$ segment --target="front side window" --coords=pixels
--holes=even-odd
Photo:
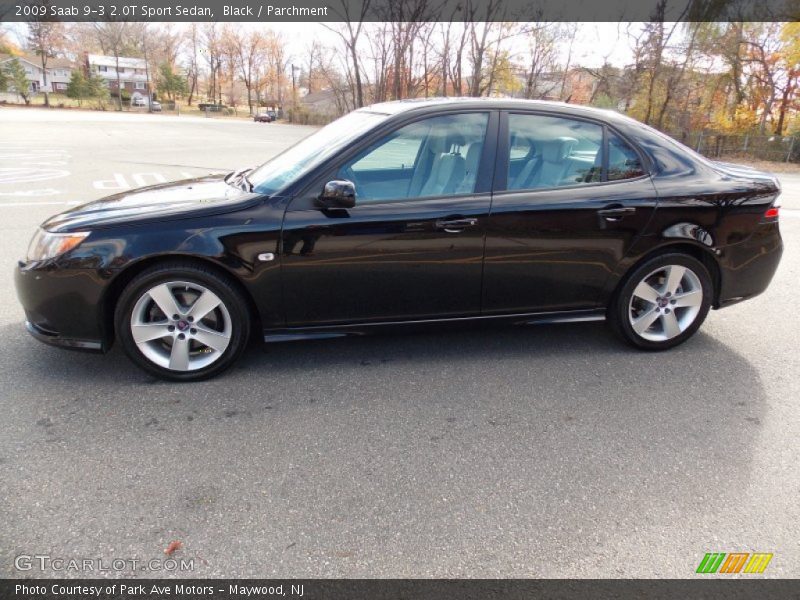
[[[602,165],[603,127],[596,124],[566,118],[537,115],[511,114],[509,118],[510,154],[508,173],[508,190],[522,190],[577,185],[601,181]]]
[[[267,194],[273,194],[285,188],[300,177],[343,150],[358,137],[364,134],[387,119],[388,115],[367,110],[359,110],[350,113],[317,131],[249,173],[248,178],[252,183],[256,192]]]
[[[357,203],[382,202],[418,198],[451,196],[474,193],[488,122],[488,113],[466,113],[433,117],[414,122],[399,129],[372,145],[340,168],[337,177],[350,180],[355,184]]]

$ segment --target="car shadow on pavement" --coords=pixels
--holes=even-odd
[[[622,344],[600,323],[422,333],[280,344],[250,349],[236,368],[218,379],[191,385],[160,383],[137,371],[118,349],[103,357],[60,351],[28,339],[18,326],[0,328],[7,346],[12,343],[17,360],[0,371],[9,391],[2,403],[10,436],[37,449],[51,486],[69,473],[88,446],[108,453],[107,462],[136,478],[138,503],[125,517],[193,535],[212,530],[222,533],[236,515],[265,510],[258,534],[239,550],[238,561],[282,565],[287,576],[370,576],[370,561],[356,563],[331,554],[330,543],[314,542],[332,535],[338,547],[361,549],[368,539],[386,549],[400,573],[451,576],[594,574],[621,536],[634,539],[645,529],[669,529],[679,520],[703,519],[723,504],[747,492],[752,451],[768,404],[758,370],[728,345],[703,332],[682,346],[665,353],[641,353]],[[442,540],[457,539],[460,569],[439,564]],[[281,550],[298,539],[311,540],[294,561]],[[93,475],[100,486],[117,476],[95,461]],[[212,563],[223,564],[226,558],[206,549]],[[68,518],[89,522],[95,516],[78,512]],[[20,493],[20,485],[11,480],[8,494]],[[164,505],[180,507],[162,518]],[[165,442],[181,453],[164,454]],[[554,555],[552,541],[559,540],[561,550]]]

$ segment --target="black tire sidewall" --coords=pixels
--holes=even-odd
[[[708,270],[702,262],[692,256],[681,253],[665,253],[646,261],[634,269],[628,276],[616,295],[609,315],[613,328],[627,342],[640,349],[656,351],[665,350],[676,346],[686,341],[697,331],[704,321],[710,309],[714,293],[714,286]],[[693,323],[681,334],[671,339],[659,342],[644,339],[634,331],[628,317],[629,303],[634,289],[646,275],[660,268],[669,265],[679,265],[691,269],[697,276],[700,281],[703,292],[703,299],[700,310]]]
[[[180,265],[162,265],[145,271],[136,277],[126,286],[117,303],[115,313],[115,333],[127,355],[137,366],[149,374],[162,379],[185,382],[204,380],[215,376],[229,368],[239,357],[247,345],[250,329],[250,317],[248,308],[240,293],[224,278],[209,270],[199,267]],[[228,347],[220,358],[203,369],[181,372],[170,370],[155,364],[142,354],[133,338],[130,326],[132,312],[136,303],[145,292],[155,286],[169,281],[184,281],[201,285],[213,291],[222,301],[231,317],[232,333]]]

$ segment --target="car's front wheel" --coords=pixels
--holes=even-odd
[[[193,265],[173,263],[159,265],[143,272],[128,284],[118,301],[115,316],[116,333],[130,359],[146,372],[161,378],[176,381],[195,381],[215,376],[229,367],[239,356],[246,346],[250,328],[250,317],[246,302],[230,281],[209,269]]]
[[[614,328],[626,341],[639,348],[649,350],[664,350],[675,346],[685,341],[694,334],[704,321],[710,308],[713,296],[713,284],[707,268],[697,258],[681,253],[670,253],[657,256],[645,262],[630,273],[619,290],[609,309],[609,318]]]

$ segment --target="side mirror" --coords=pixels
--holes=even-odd
[[[325,208],[351,208],[355,206],[356,198],[355,186],[350,180],[334,180],[326,183],[322,192],[317,199],[318,206]]]

